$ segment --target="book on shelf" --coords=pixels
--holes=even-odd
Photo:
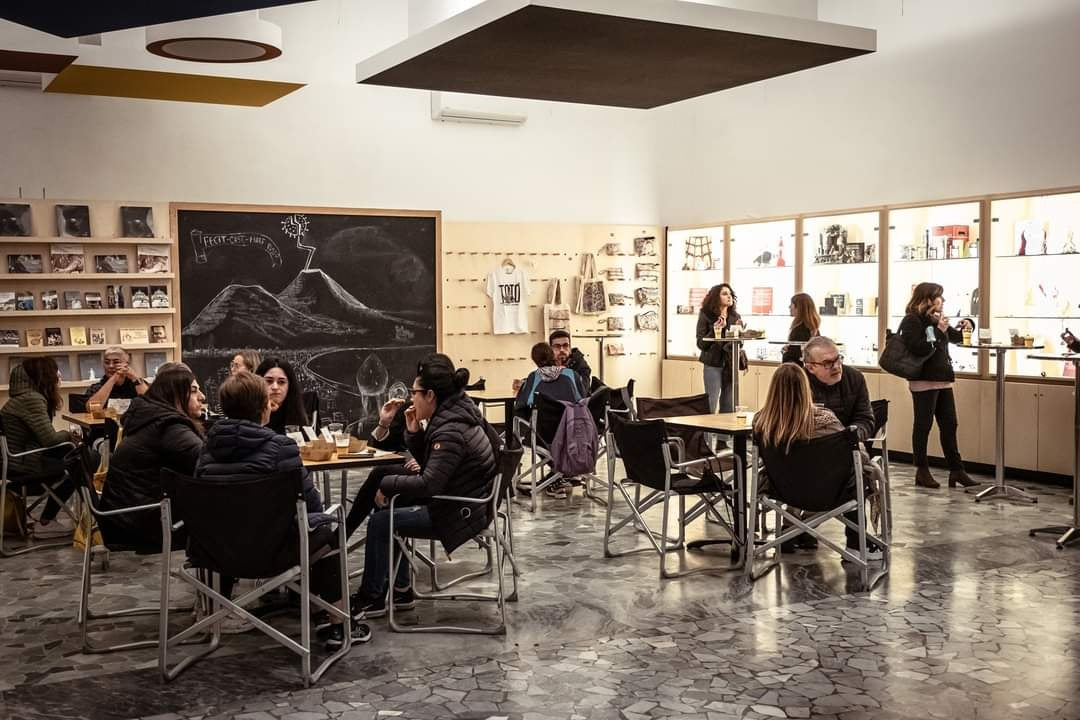
[[[166,362],[166,353],[158,351],[148,351],[143,354],[145,373],[145,377],[154,377],[160,366]]]
[[[50,246],[50,256],[51,272],[60,274],[83,273],[85,269],[85,256],[82,244],[57,244]]]
[[[46,327],[44,331],[44,344],[49,347],[54,346],[62,346],[64,343],[61,328],[57,327]]]
[[[20,332],[16,329],[0,329],[0,346],[7,347],[20,347]]]
[[[132,286],[131,291],[131,307],[135,309],[147,309],[151,307],[148,286]]]
[[[106,345],[106,332],[105,328],[90,328],[89,333],[89,344],[92,345],[101,346]]]
[[[57,290],[47,290],[41,292],[42,310],[59,310],[59,298]]]
[[[170,303],[168,291],[168,287],[163,285],[150,286],[150,306],[153,308],[170,308]]]
[[[71,381],[75,379],[71,372],[69,356],[65,354],[66,355],[57,355],[51,356],[56,363],[60,375],[61,381]]]
[[[122,285],[106,285],[106,306],[110,309],[125,308],[125,299]]]
[[[35,309],[34,296],[33,292],[27,292],[16,292],[16,311],[31,311]]]
[[[26,333],[27,339],[27,345],[30,347],[41,347],[44,345],[43,338],[43,333],[42,329],[38,328],[36,329],[27,329]]]
[[[169,250],[167,246],[143,245],[137,245],[138,273],[167,273],[169,270]]]
[[[165,325],[150,325],[150,343],[164,343],[168,341]]]
[[[91,230],[88,205],[55,205],[57,232],[60,237],[91,237]]]
[[[148,329],[144,327],[142,328],[120,328],[120,345],[137,344],[148,344],[149,340],[149,336]]]
[[[133,206],[121,206],[120,210],[122,231],[125,238],[154,238],[153,212],[151,207]]]
[[[108,255],[95,255],[95,272],[104,274],[113,273],[129,273],[128,255],[124,254],[110,254]]]
[[[84,309],[82,292],[78,291],[64,291],[64,302],[66,309],[75,310],[80,310]]]
[[[82,380],[96,381],[103,377],[102,357],[100,353],[81,353],[78,355],[79,375]]]
[[[43,272],[43,263],[41,254],[9,254],[7,257],[8,273],[13,274],[38,274]]]
[[[32,216],[30,204],[12,203],[0,203],[0,236],[32,236]]]
[[[73,326],[69,328],[70,344],[74,346],[83,346],[87,345],[87,336],[85,327]]]
[[[101,293],[97,292],[85,292],[85,298],[84,305],[86,309],[92,309],[99,310],[103,308]]]
[[[7,312],[11,312],[15,311],[16,305],[16,300],[15,293],[5,291],[0,293],[0,311]]]

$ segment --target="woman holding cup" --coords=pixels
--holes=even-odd
[[[710,406],[711,412],[734,412],[732,373],[733,363],[738,361],[735,351],[736,343],[720,343],[713,341],[718,338],[737,336],[745,326],[736,310],[737,297],[729,283],[722,283],[712,287],[704,299],[698,318],[696,330],[696,343],[701,352],[699,358],[703,364],[704,383]]]

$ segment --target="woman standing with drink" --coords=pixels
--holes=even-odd
[[[716,338],[730,336],[733,328],[737,327],[741,329],[744,325],[736,309],[737,297],[729,284],[722,283],[711,288],[703,301],[696,326],[696,343],[701,352],[699,358],[704,366],[704,384],[712,412],[734,412],[734,404],[732,374],[733,363],[738,361],[735,352],[736,343],[720,343],[712,341]]]
[[[821,319],[813,299],[808,293],[797,293],[791,299],[789,309],[793,319],[790,327],[788,341],[804,343],[820,333]],[[782,362],[791,362],[802,366],[802,345],[788,345],[783,347]]]
[[[950,325],[943,311],[943,289],[941,285],[925,282],[917,285],[905,310],[906,314],[899,327],[899,333],[904,344],[911,353],[925,360],[918,378],[908,381],[913,403],[912,455],[916,471],[915,483],[917,487],[936,488],[941,487],[930,473],[927,456],[928,435],[935,419],[938,425],[941,445],[950,470],[949,487],[961,486],[968,487],[976,484],[965,472],[957,441],[957,414],[952,386],[955,378],[948,347],[949,342],[961,343],[963,333]]]

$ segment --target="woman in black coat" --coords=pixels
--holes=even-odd
[[[798,293],[791,298],[790,307],[790,312],[793,318],[788,337],[789,341],[804,343],[818,335],[820,331],[821,319],[813,299],[808,293]],[[783,347],[782,362],[791,362],[802,366],[803,345],[788,345]]]
[[[698,317],[696,331],[696,343],[701,352],[699,358],[703,365],[704,384],[712,412],[734,412],[732,366],[738,360],[734,356],[735,343],[719,343],[709,341],[721,335],[726,336],[734,326],[744,326],[736,309],[737,297],[729,284],[722,283],[711,288],[704,300]]]
[[[916,471],[915,484],[920,487],[935,488],[941,487],[930,473],[927,456],[927,445],[929,432],[935,419],[938,425],[940,440],[950,471],[949,487],[960,485],[965,487],[977,484],[965,472],[957,441],[957,416],[952,386],[955,378],[948,347],[949,342],[961,343],[962,332],[952,327],[943,312],[943,287],[935,283],[921,283],[915,287],[906,309],[906,314],[899,327],[899,334],[906,347],[912,354],[925,359],[919,377],[908,382],[913,402],[912,454]]]
[[[442,354],[431,354],[421,362],[411,390],[413,405],[405,411],[407,445],[422,469],[420,473],[389,475],[383,478],[376,496],[376,506],[385,508],[391,495],[399,497],[394,513],[395,530],[405,536],[439,539],[448,554],[483,530],[489,523],[488,508],[449,501],[429,499],[436,495],[481,498],[489,493],[497,472],[498,436],[464,392],[469,376],[466,369],[456,370],[450,358]],[[384,614],[389,580],[389,511],[384,509],[374,513],[369,521],[362,583],[352,600],[352,609],[367,618]],[[411,607],[413,602],[408,563],[402,559],[394,584],[395,609]],[[428,419],[426,430],[419,423]]]
[[[133,399],[122,421],[123,437],[111,457],[101,500],[101,509],[110,510],[160,502],[162,495],[160,472],[164,467],[188,475],[193,474],[203,443],[202,427],[199,419],[203,410],[205,398],[194,375],[186,366],[177,364],[164,371],[159,371],[147,393]],[[161,518],[158,512],[146,511],[104,518],[100,521],[106,545],[131,545],[147,547],[161,547]]]

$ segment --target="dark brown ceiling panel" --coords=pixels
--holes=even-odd
[[[7,50],[0,49],[0,70],[56,74],[60,72],[77,58],[77,56]]]
[[[529,5],[360,81],[369,84],[636,108],[650,108],[861,55],[871,50],[534,5]]]

